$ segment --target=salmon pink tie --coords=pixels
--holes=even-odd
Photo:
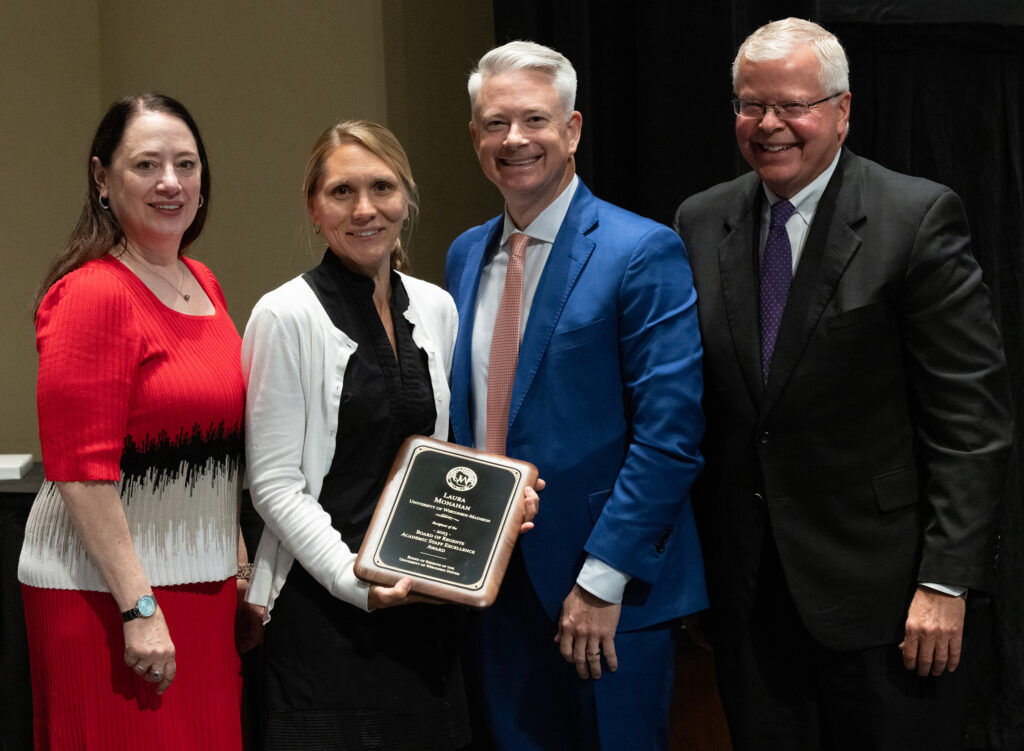
[[[785,307],[792,278],[792,253],[786,223],[795,210],[788,200],[780,200],[771,207],[771,218],[761,266],[760,319],[763,379],[767,382],[782,314]]]
[[[510,401],[517,363],[520,338],[520,325],[523,301],[523,274],[529,236],[516,232],[509,238],[510,253],[502,296],[496,316],[490,352],[487,385],[487,408],[485,438],[487,453],[505,454]]]

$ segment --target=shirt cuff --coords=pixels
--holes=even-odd
[[[576,583],[583,589],[606,602],[615,603],[621,603],[625,587],[632,577],[616,569],[602,561],[592,556],[588,556],[578,576]]]
[[[928,582],[919,582],[919,586],[925,587],[950,596],[957,597],[965,597],[967,591],[967,587],[952,585],[946,585]]]

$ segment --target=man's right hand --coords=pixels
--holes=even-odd
[[[610,672],[615,672],[618,667],[614,639],[621,611],[621,604],[607,602],[575,584],[563,604],[555,641],[559,643],[560,652],[567,662],[574,663],[579,677],[583,679],[600,678],[602,673],[601,666],[602,656]]]

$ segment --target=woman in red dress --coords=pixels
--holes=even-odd
[[[90,154],[88,196],[78,223],[41,286],[36,304],[40,438],[46,478],[30,512],[19,567],[29,638],[36,749],[240,749],[240,667],[234,639],[239,563],[248,561],[238,531],[244,395],[239,363],[240,339],[226,311],[222,290],[206,266],[182,255],[202,230],[209,207],[210,170],[198,128],[183,105],[164,95],[142,94],[115,101],[99,125]]]

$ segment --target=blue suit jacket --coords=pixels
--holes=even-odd
[[[510,408],[506,453],[534,463],[546,481],[534,530],[520,538],[529,577],[549,617],[556,619],[588,553],[635,578],[626,587],[619,630],[639,629],[706,607],[702,560],[689,500],[689,490],[703,463],[697,448],[703,435],[701,349],[692,277],[681,241],[670,229],[595,198],[580,181],[543,272],[522,339]],[[460,326],[454,354],[451,416],[455,441],[473,445],[470,359],[475,306],[481,271],[501,236],[502,216],[457,237],[447,256],[447,283],[459,309]]]

